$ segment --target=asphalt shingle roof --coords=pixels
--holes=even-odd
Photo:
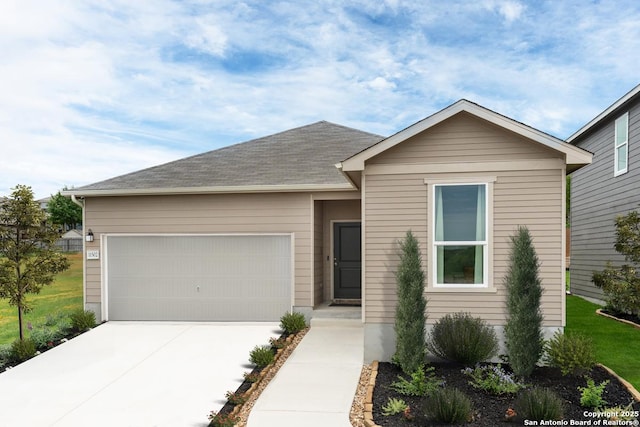
[[[84,191],[144,190],[178,188],[287,185],[344,185],[347,181],[335,164],[367,148],[383,139],[382,136],[327,122],[323,121],[171,162],[74,189],[73,193],[80,194]]]

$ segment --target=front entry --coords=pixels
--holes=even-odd
[[[333,224],[334,247],[334,299],[361,299],[361,224],[358,222],[337,222]]]

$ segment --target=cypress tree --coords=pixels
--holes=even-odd
[[[397,287],[397,301],[395,321],[396,345],[396,351],[393,359],[405,373],[410,374],[425,364],[425,348],[426,300],[424,296],[424,290],[425,274],[422,268],[422,260],[417,239],[409,229],[404,240],[400,242],[401,251],[400,262],[396,275]]]
[[[510,365],[515,374],[522,377],[528,377],[533,371],[538,361],[542,355],[544,346],[542,328],[542,322],[543,318],[540,307],[540,300],[543,292],[541,281],[539,277],[539,261],[532,242],[532,238],[527,227],[519,226],[515,235],[511,237],[511,244],[510,263],[505,281],[507,292],[506,306],[507,312],[507,321],[505,327],[505,344]]]

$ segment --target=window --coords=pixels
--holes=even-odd
[[[487,286],[488,233],[487,228],[487,184],[435,184],[434,189],[433,252],[434,287],[461,286]]]
[[[628,113],[626,113],[615,121],[615,139],[614,176],[617,176],[626,173],[628,168]]]

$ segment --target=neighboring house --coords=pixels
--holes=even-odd
[[[592,273],[604,269],[607,260],[619,265],[625,258],[616,252],[614,246],[616,237],[615,222],[616,217],[640,208],[640,122],[640,85],[638,85],[566,140],[570,143],[593,153],[593,164],[572,174],[571,185],[571,292],[580,295],[599,299],[603,298],[603,292],[592,283]]]
[[[334,300],[362,300],[366,360],[388,360],[393,353],[398,243],[410,228],[419,240],[427,276],[428,321],[430,325],[446,313],[465,311],[485,319],[500,331],[505,322],[503,279],[508,269],[509,239],[519,225],[529,226],[540,261],[544,293],[542,301],[545,332],[551,333],[565,326],[565,175],[591,162],[590,153],[464,99],[388,138],[325,122],[317,123],[67,191],[68,195],[83,199],[85,227],[92,230],[95,240],[86,244],[85,283],[86,305],[105,320],[277,321],[285,311],[295,309],[313,317],[313,308]]]

